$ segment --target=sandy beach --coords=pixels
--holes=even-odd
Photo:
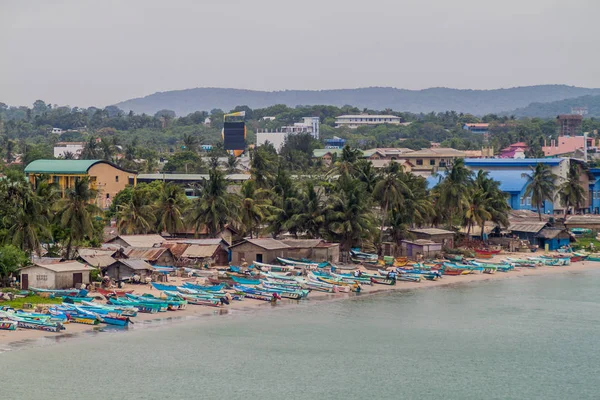
[[[581,261],[573,263],[568,266],[541,266],[534,268],[523,268],[504,273],[500,272],[493,274],[474,274],[455,276],[445,276],[441,279],[436,281],[424,280],[418,283],[399,281],[395,286],[377,285],[364,285],[360,296],[392,291],[414,290],[461,284],[467,284],[475,282],[511,279],[540,276],[581,272],[591,270],[600,269],[600,262]],[[154,314],[139,313],[133,320],[137,324],[142,324],[150,322],[162,322],[167,323],[213,315],[227,314],[231,311],[243,312],[259,310],[273,305],[263,301],[248,299],[241,301],[234,301],[226,307],[217,309],[210,307],[190,305],[184,310]],[[19,328],[15,331],[0,331],[0,345],[5,348],[9,348],[14,345],[25,345],[38,339],[49,338],[56,339],[60,337],[65,338],[90,331],[106,329],[104,325],[96,326],[81,324],[66,324],[66,330],[60,333],[54,333]],[[300,300],[306,302],[348,298],[358,295],[354,293],[340,293],[332,294],[312,291],[307,300]],[[127,285],[124,289],[134,289],[136,294],[150,293],[159,296],[160,292],[148,285]],[[283,299],[276,304],[277,308],[299,303],[294,300]],[[520,254],[505,254],[493,258],[496,263],[505,257],[518,257]],[[169,277],[169,284],[177,285],[182,283],[182,278]]]

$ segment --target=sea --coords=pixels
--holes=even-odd
[[[19,344],[0,354],[0,379],[3,399],[29,399],[54,398],[63,400],[112,399],[392,399],[600,399],[600,271],[582,272],[488,281],[408,291],[351,297],[339,300],[307,301],[301,303],[192,319],[140,324],[127,331],[108,331]]]

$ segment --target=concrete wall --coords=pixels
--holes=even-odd
[[[156,261],[151,263],[151,264],[159,266],[166,266],[170,267],[174,266],[175,262],[174,258],[171,252],[169,251],[165,251]]]
[[[285,257],[284,249],[278,250],[266,250],[251,243],[243,243],[231,249],[232,256],[231,263],[235,265],[239,265],[243,262],[242,258],[249,264],[257,260],[256,258],[257,254],[262,254],[262,262],[267,263],[273,263],[276,261],[276,257]]]
[[[97,163],[90,168],[88,172],[89,176],[96,178],[96,183],[99,194],[99,207],[105,208],[109,207],[116,194],[125,188],[129,182],[129,176],[133,175],[132,173],[126,172],[112,166],[106,163]]]
[[[20,271],[20,282],[23,283],[23,275],[28,275],[28,283],[29,287],[32,287],[44,289],[55,289],[55,273],[47,269],[35,266],[25,268]]]
[[[338,263],[340,258],[340,246],[332,246],[330,247],[316,247],[312,249],[311,259],[315,261],[320,262],[328,261],[334,263]]]
[[[78,272],[68,271],[70,272],[61,272],[55,273],[55,285],[57,289],[67,289],[75,287],[74,282],[74,274]],[[82,276],[82,283],[87,285],[91,282],[90,278],[90,274],[89,270],[84,272],[81,272]]]
[[[115,280],[127,278],[132,276],[136,274],[140,276],[143,282],[146,276],[151,276],[152,272],[145,270],[135,270],[121,263],[117,263],[110,266],[106,269],[106,272],[110,278]]]

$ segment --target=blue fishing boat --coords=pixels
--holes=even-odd
[[[261,281],[260,279],[252,279],[242,278],[234,276],[231,276],[231,279],[236,283],[246,285],[258,285],[262,282]]]

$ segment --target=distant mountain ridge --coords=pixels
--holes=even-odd
[[[262,108],[278,104],[283,104],[293,107],[300,105],[332,105],[337,106],[350,105],[362,108],[382,110],[388,108],[398,111],[405,111],[419,113],[454,111],[481,115],[491,113],[498,113],[525,107],[535,102],[544,103],[590,95],[600,95],[600,89],[583,88],[564,85],[540,85],[503,89],[481,90],[469,90],[445,88],[432,88],[421,90],[398,89],[389,87],[373,87],[353,89],[264,91],[224,88],[200,88],[159,92],[144,97],[127,100],[115,105],[128,112],[152,114],[163,109],[174,110],[179,117],[195,111],[209,111],[216,108],[228,111],[239,105],[246,105],[252,108]]]
[[[600,96],[587,95],[574,98],[570,98],[552,102],[542,103],[536,102],[522,108],[519,108],[503,114],[514,115],[517,117],[535,117],[548,118],[553,117],[559,114],[569,114],[572,112],[572,108],[587,108],[588,113],[584,117],[600,117]]]

